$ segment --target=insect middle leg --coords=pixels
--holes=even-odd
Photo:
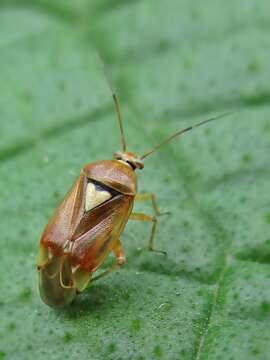
[[[93,278],[91,281],[95,281],[99,279],[104,277],[109,274],[113,271],[118,269],[118,268],[126,263],[126,258],[124,250],[120,239],[119,238],[114,248],[113,247],[113,251],[116,257],[117,262],[113,264],[110,268],[99,275]]]

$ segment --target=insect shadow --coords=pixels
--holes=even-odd
[[[78,319],[87,315],[97,319],[112,315],[112,311],[119,313],[124,313],[128,308],[138,306],[143,306],[145,299],[144,297],[138,298],[138,293],[143,293],[144,283],[139,284],[140,281],[133,278],[130,276],[126,278],[123,274],[116,273],[113,281],[109,282],[96,283],[88,288],[80,297],[75,298],[69,307],[65,307],[60,309],[55,309],[59,316],[65,319]]]

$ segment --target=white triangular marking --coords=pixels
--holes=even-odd
[[[88,211],[103,203],[108,200],[113,196],[107,191],[102,190],[102,191],[97,190],[94,184],[92,183],[88,183],[87,186],[86,191],[85,210],[86,211]]]

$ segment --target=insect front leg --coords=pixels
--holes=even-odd
[[[126,259],[125,252],[122,246],[121,240],[119,238],[114,248],[113,247],[113,251],[116,257],[117,262],[113,264],[110,268],[99,275],[93,278],[92,281],[95,281],[109,274],[113,271],[118,269],[118,268],[126,263]]]
[[[130,218],[130,220],[135,220],[148,222],[152,222],[152,228],[150,238],[148,245],[148,250],[151,251],[161,253],[165,255],[167,255],[166,251],[155,249],[154,244],[155,237],[156,233],[157,223],[158,221],[156,216],[144,215],[146,214],[140,213],[131,213]]]
[[[170,212],[161,212],[158,206],[157,201],[156,195],[152,193],[143,193],[141,194],[137,194],[135,198],[135,201],[149,201],[150,199],[155,215],[158,216],[170,214]]]

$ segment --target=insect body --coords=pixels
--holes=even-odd
[[[119,103],[115,94],[113,95],[120,127],[122,142],[122,151],[115,154],[115,160],[106,160],[90,164],[84,167],[79,177],[72,188],[59,206],[51,220],[46,227],[40,241],[38,264],[40,296],[47,305],[57,308],[70,304],[77,295],[85,289],[90,282],[104,276],[125,263],[125,254],[121,242],[120,237],[128,220],[152,221],[152,229],[149,244],[149,250],[163,252],[154,248],[154,240],[157,222],[157,218],[160,214],[154,194],[137,194],[137,179],[135,171],[144,167],[143,160],[161,146],[178,136],[199,126],[222,117],[226,114],[210,119],[178,132],[142,156],[126,151],[126,144],[123,129]],[[135,200],[151,200],[155,214],[155,216],[151,216],[140,213],[133,213],[132,211]],[[111,252],[114,252],[117,261],[113,266],[100,275],[92,277],[96,270],[100,267]]]
[[[117,160],[108,160],[87,165],[81,172],[80,176],[56,212],[52,220],[47,226],[41,239],[39,267],[40,277],[40,290],[41,296],[45,303],[53,307],[63,306],[73,300],[74,296],[85,288],[91,279],[92,275],[103,262],[111,251],[115,252],[119,266],[125,262],[125,257],[119,237],[122,232],[131,212],[137,191],[137,180],[134,171],[130,165],[126,165]]]

